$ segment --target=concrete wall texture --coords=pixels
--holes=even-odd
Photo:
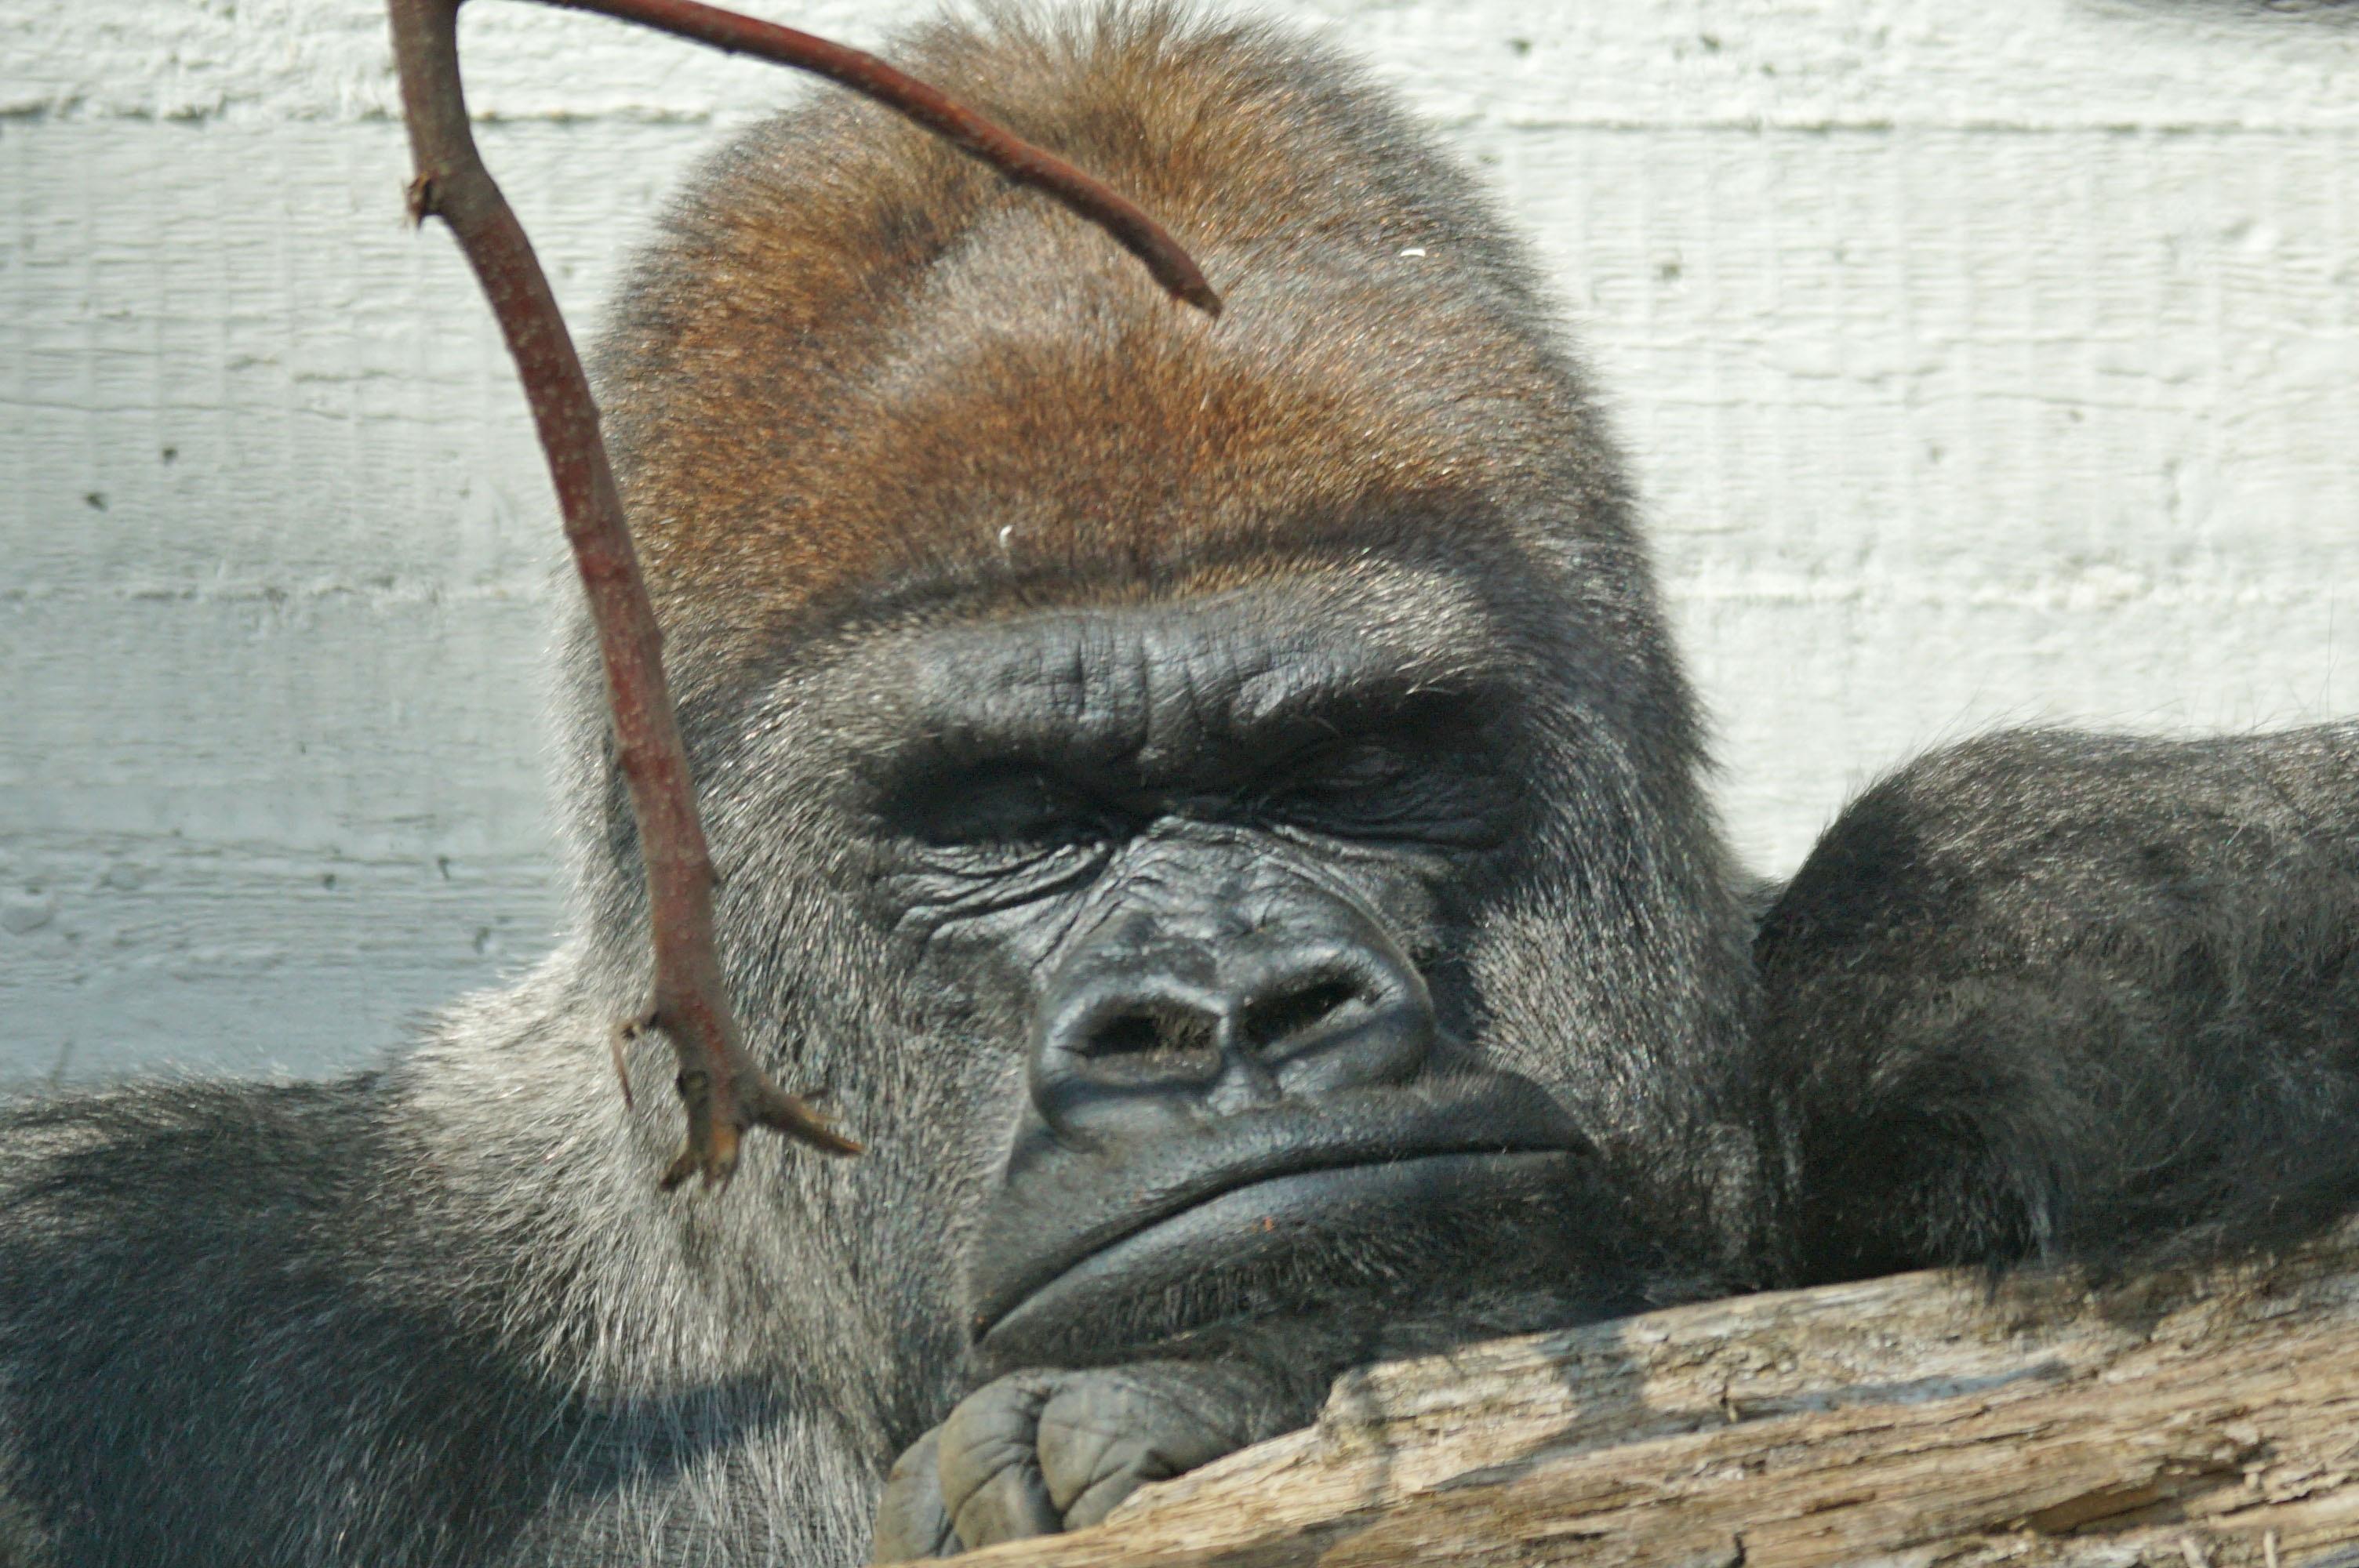
[[[1347,38],[1463,153],[1534,236],[1631,449],[1685,643],[1717,724],[1729,821],[1758,868],[1788,871],[1846,794],[1915,751],[1997,722],[2070,720],[2164,730],[2278,726],[2359,709],[2359,8],[2193,0],[1280,0],[1268,9]],[[0,14],[0,1078],[85,1080],[151,1065],[304,1075],[369,1060],[435,1005],[530,962],[561,924],[544,789],[539,673],[553,600],[554,512],[511,372],[449,238],[400,222],[406,161],[378,12],[369,0],[9,0]],[[661,192],[694,156],[805,85],[589,17],[487,4],[469,9],[470,86],[485,148],[581,324],[591,319]],[[765,14],[868,44],[925,9],[913,0],[766,0]]]

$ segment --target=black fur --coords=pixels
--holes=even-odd
[[[1994,735],[1921,760],[1867,792],[1843,815],[1764,920],[1754,948],[1768,997],[1763,1037],[1791,1130],[1796,1210],[1787,1232],[1798,1277],[1819,1281],[1935,1262],[1993,1262],[2061,1255],[2098,1261],[2283,1239],[2359,1202],[2359,726],[2342,724],[2275,736],[2165,742],[2053,730]]]
[[[382,1073],[299,1088],[154,1082],[13,1108],[0,1150],[0,1565],[853,1563],[898,1452],[885,1540],[908,1551],[1094,1519],[1136,1480],[1305,1418],[1332,1373],[1360,1359],[1701,1294],[1933,1263],[2147,1257],[2280,1240],[2359,1202],[2359,726],[2189,743],[2045,732],[1993,736],[1921,761],[1862,796],[1774,896],[1730,864],[1701,788],[1701,725],[1667,638],[1614,451],[1520,252],[1461,176],[1349,69],[1281,34],[1149,8],[915,36],[897,56],[1148,199],[1230,293],[1220,329],[1176,316],[1098,236],[864,107],[820,97],[722,155],[676,209],[606,336],[600,387],[661,606],[718,860],[730,976],[755,1044],[790,1085],[825,1084],[874,1152],[849,1163],[757,1141],[725,1199],[654,1190],[676,1132],[661,1043],[642,1043],[629,1113],[605,1067],[609,1028],[641,1005],[646,957],[635,849],[579,628],[570,661],[576,933],[525,982],[461,1004]],[[1160,1118],[1200,1127],[1198,1104],[1147,1100],[1080,1137],[1044,1108],[1044,1077],[1108,1091],[1119,1033],[1059,1033],[1040,997],[1093,998],[1201,935],[1220,876],[1276,912],[1218,953],[1296,961],[1297,927],[1326,933],[1403,1012],[1349,1052],[1272,1055],[1253,1111],[1275,1128],[1375,1109],[1445,1125],[1469,1084],[1540,1085],[1563,1127],[1545,1189],[1508,1182],[1473,1223],[1333,1230],[1046,1327],[1056,1367],[972,1338],[975,1281],[1013,1300],[1063,1215],[1014,1165],[1071,1174],[1074,1210],[1108,1221]],[[1101,893],[1148,926],[1075,967],[1102,909],[1077,896],[1059,920],[953,911],[978,854],[959,734],[983,710],[1061,735],[1154,719],[1125,779],[1212,762],[1234,714],[1358,660],[1447,702],[1456,731],[1392,788],[1423,827],[1314,851],[1249,788],[1153,792]],[[1146,1044],[1119,1071],[1176,1073],[1203,1042],[1153,1008],[1114,1009]],[[984,791],[987,832],[1031,833],[1042,804]]]

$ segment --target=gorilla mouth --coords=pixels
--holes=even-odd
[[[1133,1311],[1141,1298],[1216,1271],[1274,1264],[1311,1249],[1332,1251],[1355,1235],[1424,1233],[1562,1185],[1569,1167],[1595,1151],[1549,1096],[1527,1080],[1501,1074],[1416,1090],[1374,1089],[1224,1117],[1189,1138],[1160,1141],[1134,1159],[1107,1159],[1095,1152],[1049,1151],[1014,1173],[991,1234],[983,1238],[970,1281],[975,1343],[998,1353],[1058,1336],[1068,1325]]]

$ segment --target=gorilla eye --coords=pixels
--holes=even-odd
[[[1362,801],[1403,783],[1410,772],[1410,764],[1397,751],[1375,743],[1359,743],[1332,750],[1317,757],[1285,790],[1288,796],[1307,801],[1327,800],[1341,804]]]
[[[1273,781],[1264,798],[1266,806],[1279,817],[1307,827],[1354,834],[1415,836],[1431,801],[1432,769],[1388,746],[1364,741],[1331,748],[1291,766],[1284,778]]]
[[[916,838],[939,848],[1012,849],[1047,849],[1099,843],[1111,835],[1114,827],[1107,809],[1071,784],[1039,769],[1010,764],[971,771],[962,775],[934,782],[909,803],[906,815]]]
[[[1317,834],[1473,849],[1499,839],[1514,793],[1505,785],[1472,703],[1461,702],[1449,710],[1433,704],[1389,716],[1373,733],[1338,740],[1297,757],[1266,783],[1262,795],[1263,807],[1277,820]]]

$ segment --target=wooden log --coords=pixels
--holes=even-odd
[[[2024,1274],[2002,1282],[1938,1271],[1705,1303],[1358,1372],[1341,1380],[1316,1424],[1140,1494],[1098,1529],[975,1554],[970,1561],[1148,1568],[1462,1564],[1747,1568],[1830,1563],[2164,1565],[2178,1568],[2359,1568],[2359,1228],[2262,1263],[2150,1275],[2098,1289],[2071,1275]]]

